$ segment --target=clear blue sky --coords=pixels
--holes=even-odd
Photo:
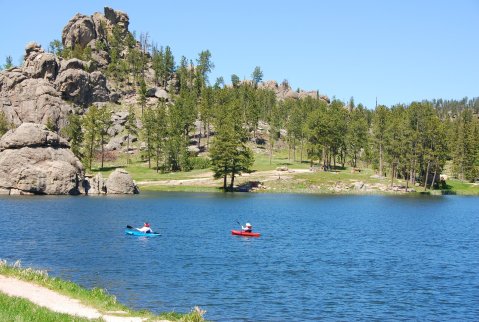
[[[6,55],[12,55],[15,64],[19,63],[26,43],[37,40],[45,49],[52,39],[61,39],[61,31],[68,20],[78,12],[89,15],[95,12],[102,12],[106,5],[129,14],[131,31],[148,32],[151,40],[160,45],[171,45],[177,63],[182,55],[195,59],[200,51],[209,49],[216,66],[210,78],[213,82],[219,75],[229,82],[231,74],[235,73],[242,78],[249,78],[255,66],[262,67],[265,79],[288,80],[295,89],[317,90],[331,97],[347,100],[353,95],[355,102],[373,108],[376,96],[380,104],[390,105],[424,99],[441,98],[447,99],[479,96],[479,0],[436,1],[420,0],[362,1],[306,0],[284,1],[253,0],[231,1],[220,0],[208,1],[185,0],[181,1],[33,1],[19,5],[18,1],[0,0],[2,15],[0,22],[0,64],[4,64]]]

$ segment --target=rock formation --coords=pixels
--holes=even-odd
[[[328,96],[320,94],[318,91],[307,91],[301,90],[297,91],[293,91],[287,81],[283,81],[280,85],[276,81],[270,80],[271,81],[260,82],[257,87],[271,90],[275,92],[277,100],[294,99],[301,99],[307,97],[324,100],[325,102],[330,103],[330,100]]]
[[[139,188],[128,173],[128,172],[122,169],[115,169],[110,175],[108,179],[105,180],[101,174],[97,174],[94,176],[87,176],[84,181],[82,185],[82,192],[89,195],[100,194],[139,194]]]
[[[61,59],[49,53],[45,53],[41,46],[35,43],[26,45],[24,63],[22,67],[0,72],[0,108],[5,114],[8,120],[16,125],[26,122],[30,122],[43,124],[52,123],[58,128],[62,128],[66,123],[67,115],[73,111],[75,106],[85,107],[95,102],[104,102],[109,100],[109,91],[107,87],[105,76],[99,72],[90,73],[85,71],[85,62],[76,59],[66,60]]]
[[[101,70],[90,72],[93,66],[98,68],[107,67],[110,59],[108,52],[103,48],[97,48],[99,43],[107,43],[108,36],[116,25],[120,33],[124,35],[128,33],[129,18],[127,14],[105,7],[104,14],[96,13],[91,16],[76,14],[63,29],[62,40],[64,48],[73,48],[77,46],[84,48],[88,47],[92,48],[91,61],[87,62],[75,58],[67,60],[50,53],[46,53],[37,43],[31,43],[26,46],[23,65],[19,68],[14,68],[0,72],[0,110],[4,112],[9,122],[18,125],[24,122],[30,122],[43,124],[52,123],[59,129],[65,126],[67,115],[78,107],[82,110],[92,104],[112,101],[117,102],[119,98],[117,93],[111,94],[107,84],[107,80]]]
[[[8,131],[0,140],[0,193],[6,194],[80,194],[79,187],[83,178],[83,167],[80,161],[74,155],[69,148],[68,142],[53,132],[47,130],[44,125],[31,123],[24,123],[16,129]]]
[[[137,186],[128,173],[128,172],[122,169],[116,169],[113,173],[112,172],[106,182],[106,190],[108,194],[138,194],[139,190]]]
[[[117,27],[120,34],[124,36],[128,34],[129,18],[127,14],[120,11],[113,10],[112,8],[104,7],[104,14],[99,13],[95,13],[91,16],[87,16],[79,13],[74,16],[67,24],[64,28],[62,34],[62,43],[65,48],[73,48],[77,46],[81,48],[89,47],[93,49],[91,58],[98,66],[105,67],[109,62],[110,58],[107,51],[98,47],[98,44],[108,44],[108,35],[113,32],[114,27]]]
[[[0,194],[39,194],[60,195],[68,194],[73,195],[82,193],[89,194],[139,194],[139,189],[128,173],[121,169],[116,169],[107,180],[103,179],[102,175],[98,174],[93,177],[84,178],[84,170],[80,160],[70,151],[68,142],[57,134],[48,130],[45,125],[32,123],[24,123],[16,129],[8,131],[0,140]]]

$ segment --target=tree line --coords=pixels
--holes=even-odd
[[[189,171],[200,163],[202,167],[211,167],[216,178],[223,178],[223,187],[232,189],[236,175],[251,170],[254,159],[250,146],[254,143],[266,145],[271,162],[277,142],[287,143],[290,160],[303,162],[307,160],[314,167],[320,166],[326,171],[349,165],[353,167],[372,167],[381,176],[390,176],[392,185],[399,177],[411,184],[422,183],[425,188],[436,185],[446,164],[451,164],[451,171],[460,179],[472,181],[479,176],[479,128],[478,123],[479,99],[421,101],[388,107],[381,105],[372,110],[354,102],[352,97],[347,103],[334,99],[329,103],[318,98],[290,99],[278,101],[274,92],[258,86],[264,77],[260,66],[255,67],[249,80],[241,80],[236,74],[231,75],[230,86],[220,76],[212,85],[208,77],[214,67],[209,50],[201,51],[195,60],[181,57],[177,63],[170,47],[151,44],[147,34],[141,34],[138,41],[132,33],[123,34],[115,26],[105,42],[99,42],[94,46],[108,51],[110,61],[104,72],[120,86],[131,84],[136,88],[137,106],[128,106],[129,114],[125,127],[128,149],[131,137],[140,136],[145,146],[141,154],[149,167],[158,171]],[[102,168],[104,161],[104,145],[109,141],[108,130],[112,125],[110,108],[90,106],[83,116],[72,114],[63,133],[70,139],[72,149],[90,170],[96,153],[100,151]],[[68,58],[74,57],[85,59],[91,57],[91,48],[62,48],[61,43],[55,40],[50,46],[50,51]],[[147,106],[147,88],[152,85],[168,88],[171,98],[169,102],[160,99],[155,106]],[[189,151],[193,138],[199,148],[206,147],[209,159],[198,159]],[[259,136],[259,124],[266,124],[267,136]],[[145,75],[149,67],[154,71],[153,80]]]
[[[192,167],[192,157],[188,149],[192,133],[199,130],[196,143],[201,147],[201,138],[205,139],[215,177],[224,179],[224,189],[230,177],[229,187],[233,187],[235,176],[244,171],[250,171],[254,156],[246,142],[259,142],[257,137],[259,121],[264,121],[268,126],[267,143],[271,161],[276,142],[283,141],[287,143],[290,159],[302,161],[308,159],[312,166],[320,165],[325,171],[348,165],[355,167],[365,166],[375,168],[380,176],[391,176],[391,184],[398,178],[406,179],[408,183],[415,184],[417,180],[426,186],[435,186],[448,160],[452,165],[452,171],[459,179],[472,180],[478,177],[479,144],[478,127],[479,99],[447,100],[439,99],[389,107],[379,105],[373,111],[360,104],[356,105],[352,97],[348,103],[335,99],[329,103],[315,98],[276,100],[275,93],[257,86],[263,79],[263,73],[259,65],[254,69],[250,81],[242,81],[236,74],[231,75],[231,85],[226,86],[223,77],[218,78],[214,84],[210,84],[208,76],[214,67],[210,52],[206,50],[199,53],[195,61],[181,57],[177,66],[170,46],[160,47],[149,43],[148,34],[141,34],[139,42],[132,33],[122,34],[119,29],[114,28],[107,42],[98,46],[108,51],[111,59],[107,69],[109,76],[119,82],[132,80],[137,88],[138,104],[141,108],[140,130],[133,120],[128,127],[128,132],[139,133],[146,145],[144,156],[152,168],[152,160],[157,171],[189,171]],[[149,65],[154,70],[154,84],[168,89],[174,94],[170,103],[160,101],[156,106],[146,108],[146,89],[145,72]],[[74,48],[62,53],[70,55],[75,53]],[[195,121],[201,121],[201,128],[195,129]],[[210,145],[210,133],[215,133],[214,140]]]

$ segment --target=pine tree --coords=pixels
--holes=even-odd
[[[171,78],[175,71],[175,62],[173,54],[170,47],[166,45],[165,49],[164,60],[164,68],[165,75],[163,79],[164,83],[163,86],[166,87],[167,83],[167,81]]]
[[[10,125],[6,117],[4,112],[2,111],[0,111],[0,138],[4,134],[10,129]]]
[[[98,119],[99,141],[101,148],[101,169],[103,169],[104,165],[104,146],[106,143],[109,137],[108,131],[112,125],[113,123],[111,119],[111,111],[108,107],[104,107],[99,109]]]
[[[140,105],[141,109],[141,116],[143,117],[146,104],[147,96],[146,98],[147,93],[147,89],[145,80],[141,78],[140,83],[140,84],[137,91],[138,97],[138,104]]]
[[[367,146],[368,126],[367,119],[364,107],[360,103],[357,108],[354,108],[354,102],[352,97],[349,105],[351,109],[349,113],[349,120],[347,130],[347,140],[348,150],[351,155],[352,163],[352,167],[357,167],[357,164],[360,152]]]
[[[7,70],[8,69],[12,68],[13,66],[13,60],[11,56],[7,56],[5,60],[5,66],[4,64],[3,69]]]
[[[94,152],[98,145],[99,131],[99,115],[100,113],[97,107],[93,105],[89,107],[88,111],[84,115],[82,122],[82,126],[84,133],[84,143],[83,148],[84,152],[82,153],[84,157],[84,162],[87,166],[90,171],[92,168],[92,164],[94,156]]]
[[[255,86],[255,87],[262,81],[263,77],[263,73],[260,67],[258,66],[256,66],[251,76],[252,78],[253,83]]]
[[[239,86],[240,80],[240,79],[236,74],[232,74],[231,77],[231,82],[233,87],[235,87]]]
[[[375,110],[373,117],[372,126],[372,132],[375,148],[377,149],[379,164],[379,175],[382,176],[384,175],[384,147],[386,131],[387,124],[388,110],[385,106],[379,105]]]
[[[76,156],[81,159],[83,156],[81,152],[82,142],[83,144],[82,120],[80,116],[76,114],[69,114],[67,120],[67,124],[61,131],[64,136],[69,139],[70,148],[74,154]]]
[[[142,130],[141,132],[143,140],[146,144],[146,148],[145,151],[148,163],[148,168],[151,168],[151,159],[155,152],[154,140],[155,130],[155,114],[154,110],[149,108],[150,109],[146,109],[141,118],[142,122]]]
[[[215,125],[216,135],[210,150],[211,163],[215,178],[223,178],[223,189],[227,191],[227,177],[230,176],[231,180],[229,189],[233,191],[235,176],[245,172],[249,172],[252,166],[254,159],[252,151],[246,146],[247,136],[242,125],[238,120],[236,116],[236,111],[239,104],[238,100],[233,96],[228,97],[228,91],[222,89],[220,95],[228,102],[222,105],[222,109],[215,115]]]
[[[125,128],[127,132],[127,166],[130,162],[130,140],[131,136],[136,135],[134,136],[138,135],[138,130],[136,116],[134,112],[133,106],[129,106],[128,114],[125,125]]]
[[[153,138],[153,143],[155,150],[156,171],[159,172],[160,168],[160,162],[164,156],[165,146],[165,142],[167,139],[167,117],[166,106],[164,102],[159,102],[158,106],[154,109],[154,116],[155,122]]]
[[[163,47],[162,47],[158,50],[157,46],[153,46],[152,55],[152,67],[154,71],[155,75],[155,81],[156,85],[160,85],[161,83],[162,87],[165,83],[166,76],[165,59]]]

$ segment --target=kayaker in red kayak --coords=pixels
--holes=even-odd
[[[152,229],[151,228],[149,223],[145,222],[143,227],[141,228],[136,228],[138,231],[146,233],[153,233]]]
[[[242,231],[245,232],[251,233],[252,231],[252,225],[250,223],[246,223],[246,227],[240,226],[242,227]]]

